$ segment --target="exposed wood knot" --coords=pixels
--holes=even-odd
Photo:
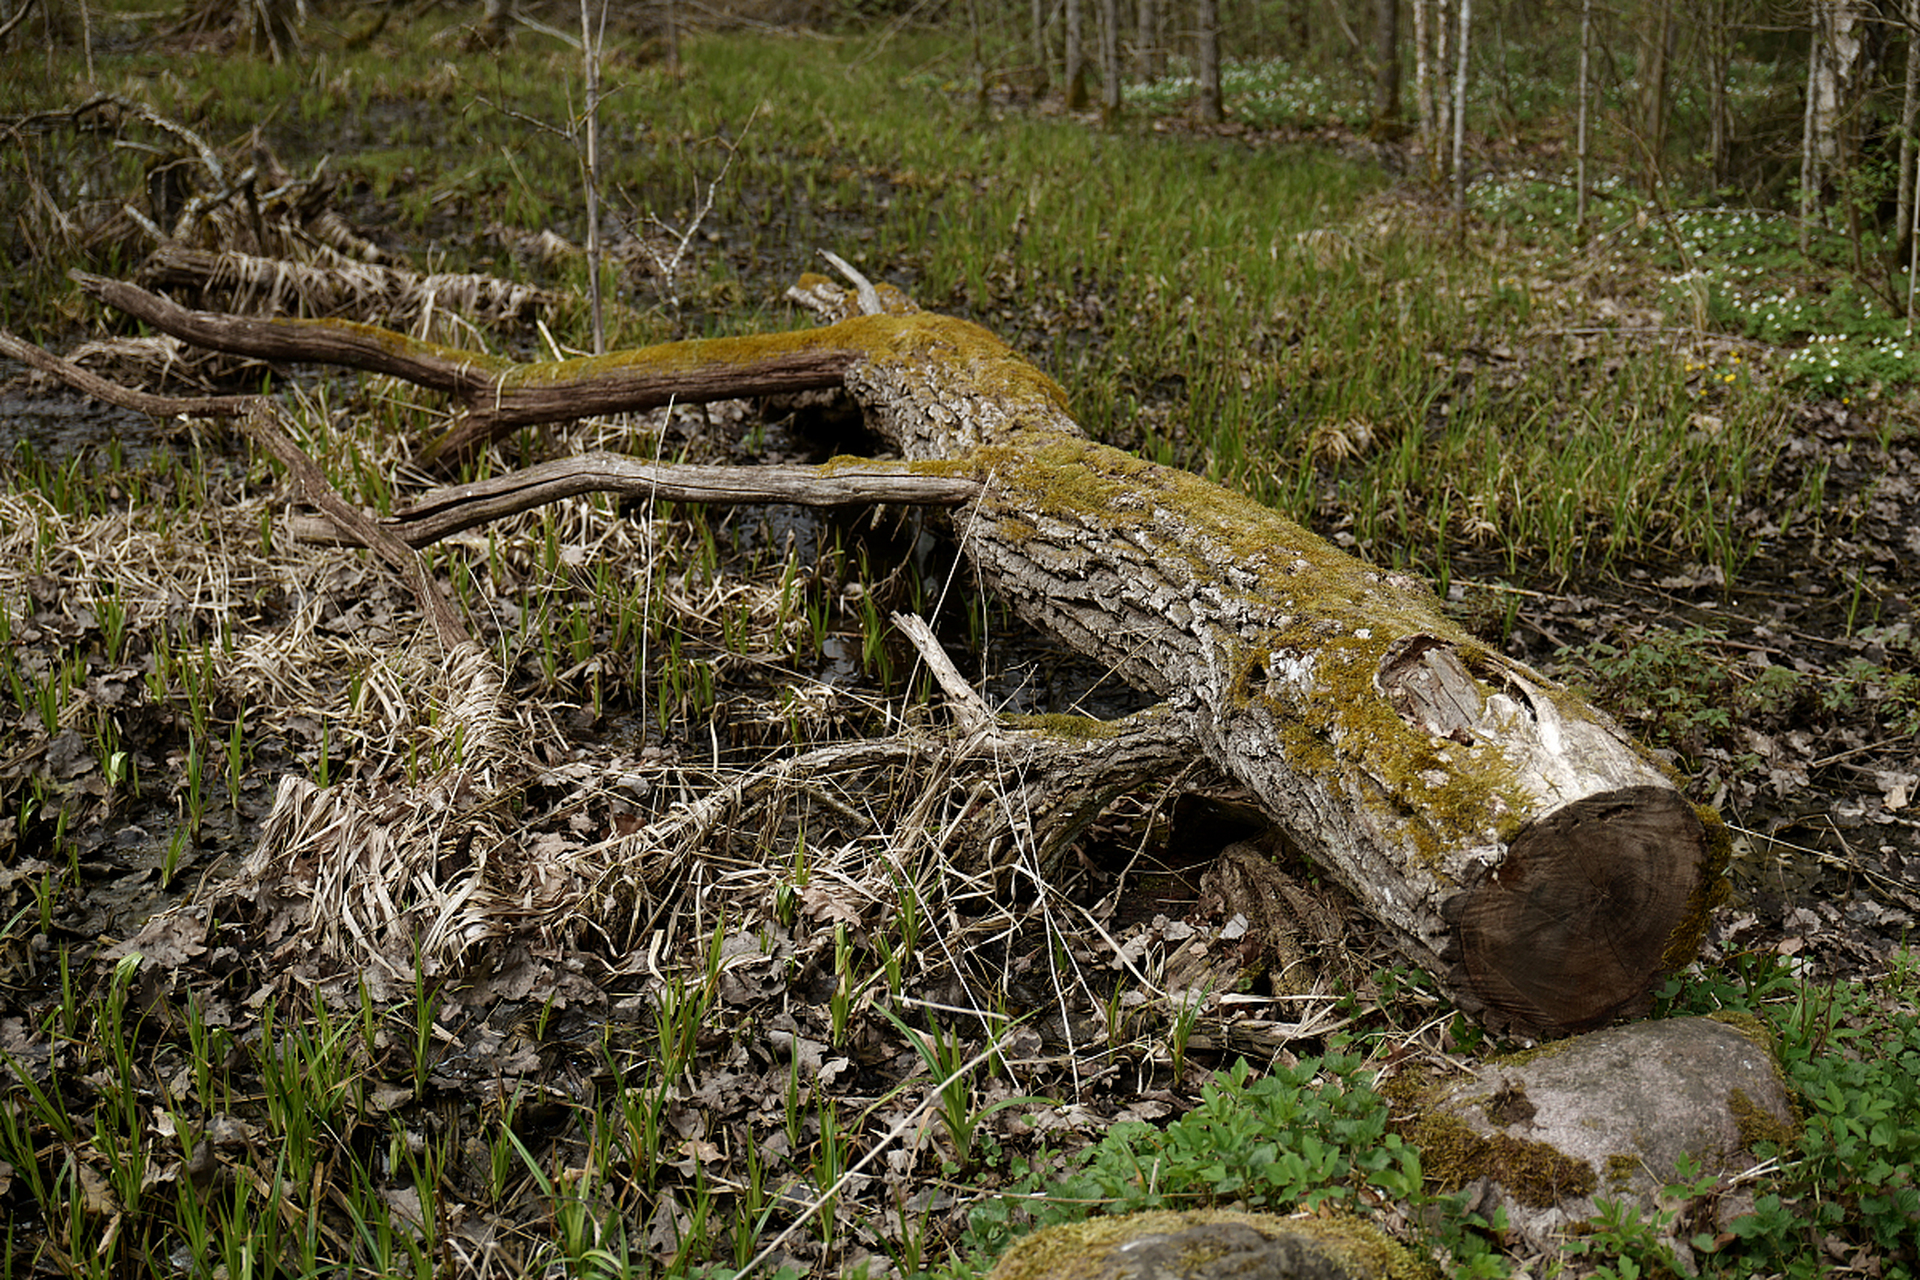
[[[1392,644],[1382,659],[1375,680],[1377,690],[1410,727],[1468,746],[1474,743],[1473,727],[1481,718],[1486,695],[1452,645],[1430,634],[1415,633]]]

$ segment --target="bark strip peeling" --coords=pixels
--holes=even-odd
[[[774,360],[831,370],[910,465],[981,482],[983,493],[954,516],[960,540],[986,582],[1026,618],[1165,700],[1178,732],[1253,793],[1278,827],[1349,889],[1459,1004],[1496,1029],[1539,1036],[1581,1031],[1644,1008],[1659,976],[1693,958],[1722,883],[1729,839],[1716,814],[1686,802],[1668,775],[1601,711],[1458,628],[1418,579],[1366,566],[1276,513],[1188,473],[1152,464],[1087,439],[1056,383],[977,324],[919,312],[897,290],[865,288],[857,297],[811,275],[792,294],[833,321],[812,331],[673,344],[591,360],[483,368],[503,405],[534,385],[570,390],[542,401],[555,418],[653,402],[619,397],[667,378],[748,395]],[[87,289],[171,332],[170,316],[127,286],[87,280]],[[353,326],[352,344],[391,355],[411,340]],[[329,324],[324,343],[297,358],[334,359],[347,327]],[[485,359],[441,348],[428,353],[439,370]],[[275,339],[292,340],[317,322],[274,320]]]

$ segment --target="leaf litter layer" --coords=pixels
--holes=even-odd
[[[1355,1017],[1437,1063],[1448,1020],[1414,989],[1388,998],[1346,959],[1354,926],[1303,882],[1234,891],[1212,856],[1243,833],[1230,802],[1175,801],[1169,787],[1122,798],[1065,860],[1043,862],[1020,830],[1018,760],[968,757],[876,621],[901,604],[936,615],[971,676],[1006,688],[996,655],[1030,643],[945,569],[936,529],[823,526],[789,512],[723,520],[578,500],[462,538],[438,558],[505,678],[512,728],[489,745],[462,734],[461,695],[484,691],[422,640],[404,592],[357,555],[273,538],[273,493],[260,463],[146,481],[194,493],[187,510],[143,526],[106,508],[145,507],[125,476],[27,463],[20,489],[66,496],[8,511],[24,573],[4,584],[24,693],[66,671],[51,731],[21,698],[6,709],[15,843],[7,887],[26,927],[7,936],[28,1017],[5,1025],[8,1048],[40,1085],[113,1067],[130,1046],[149,1062],[93,1086],[91,1130],[14,1165],[16,1204],[32,1176],[63,1177],[86,1195],[49,1238],[66,1255],[159,1248],[176,1190],[223,1197],[234,1218],[279,1195],[285,1257],[404,1259],[410,1246],[475,1271],[518,1274],[536,1258],[624,1247],[661,1261],[745,1260],[792,1224],[779,1254],[817,1270],[959,1238],[983,1192],[1019,1152],[1078,1143],[1117,1118],[1161,1119],[1191,1106],[1193,1083],[1228,1053],[1310,1053]],[[203,831],[265,814],[264,779],[292,772],[274,821],[300,855],[246,873],[244,899],[216,887],[253,840],[179,854],[199,905],[164,919],[139,966],[96,972],[104,1012],[85,1014],[57,986],[103,882],[170,880],[161,841],[121,848],[122,821]],[[1677,650],[1659,700],[1732,643],[1727,631],[1663,641],[1631,576],[1580,593],[1485,560],[1488,591],[1462,581],[1462,604],[1484,627],[1541,657],[1588,633],[1626,653]],[[1789,947],[1826,965],[1872,969],[1896,920],[1857,917],[1860,903],[1897,913],[1904,880],[1843,844],[1831,857],[1868,886],[1852,898],[1780,895],[1777,927],[1762,892],[1725,923],[1733,945]],[[376,384],[303,405],[309,440],[353,498],[378,510],[413,483],[397,435],[431,416]],[[595,446],[719,459],[802,447],[738,407],[581,426],[539,442],[549,452]],[[1179,980],[1217,981],[1188,943],[1220,948],[1277,896],[1293,904],[1267,931],[1315,920],[1290,969],[1270,961],[1192,1017]],[[1066,351],[1097,352],[1128,292],[1096,271],[1044,290],[1027,314]],[[1388,531],[1338,526],[1349,462],[1380,447],[1359,417],[1323,423],[1308,492],[1331,529],[1378,553]],[[1756,786],[1736,729],[1703,719],[1673,737],[1734,788]],[[1711,567],[1650,566],[1673,617],[1712,615]],[[1165,443],[1246,468],[1246,447],[1201,443],[1187,400],[1165,401]],[[1861,472],[1854,478],[1880,529],[1912,527],[1901,498]],[[1903,840],[1893,790],[1859,789],[1860,818]],[[1678,704],[1690,716],[1759,683],[1737,669]],[[1010,260],[990,295],[1003,307],[1045,279],[1039,267]],[[153,1129],[113,1130],[114,1107],[145,1098],[164,1107]],[[1826,513],[1788,507],[1780,542],[1823,535]],[[1845,746],[1870,762],[1881,739],[1836,705]],[[117,714],[142,676],[166,670],[147,714]],[[1834,683],[1816,661],[1814,701],[1754,710],[1804,720]],[[321,1088],[298,1097],[272,1068],[308,1060]],[[1805,452],[1863,439],[1844,412]],[[973,1057],[951,1125],[940,1083]],[[755,765],[777,743],[817,776]],[[114,1181],[130,1144],[155,1178]],[[1911,471],[1899,440],[1881,440],[1888,475]],[[488,971],[450,981],[455,961],[486,955]],[[88,930],[125,938],[133,908]],[[1857,633],[1831,642],[1833,653],[1871,653]],[[62,1131],[46,1109],[23,1112],[40,1133]],[[1900,598],[1899,583],[1877,580],[1871,600]],[[339,1197],[308,1192],[342,1169]],[[843,740],[897,731],[884,749]],[[1029,1094],[1060,1102],[992,1110]]]

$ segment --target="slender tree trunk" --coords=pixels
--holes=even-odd
[[[1800,180],[1800,226],[1799,247],[1804,254],[1810,247],[1812,221],[1818,204],[1818,187],[1821,175],[1816,161],[1815,124],[1822,74],[1822,24],[1819,0],[1815,0],[1810,13],[1810,40],[1808,60],[1808,75],[1803,130],[1802,162]]]
[[[1587,220],[1589,189],[1588,179],[1589,141],[1588,131],[1591,81],[1590,68],[1590,55],[1592,40],[1592,0],[1582,0],[1582,16],[1578,66],[1576,148],[1576,234],[1584,235]]]
[[[1119,29],[1120,16],[1118,0],[1101,0],[1102,113],[1105,119],[1112,120],[1120,114],[1122,98]]]
[[[1899,187],[1896,220],[1896,263],[1903,256],[1898,249],[1911,249],[1916,207],[1920,205],[1916,200],[1915,130],[1920,121],[1920,0],[1906,0],[1905,9],[1907,48],[1901,134]],[[1910,277],[1908,304],[1909,325],[1913,317],[1913,291]]]
[[[1912,340],[1915,315],[1916,285],[1920,283],[1920,167],[1917,167],[1914,182],[1914,189],[1911,197],[1914,209],[1913,221],[1908,225],[1908,263],[1909,281],[1906,306],[1907,316],[1905,336]]]
[[[1375,0],[1375,39],[1374,114],[1373,127],[1376,137],[1391,130],[1398,120],[1400,107],[1399,0]]]
[[[1160,14],[1159,0],[1137,0],[1137,37],[1135,55],[1138,74],[1143,81],[1155,82],[1163,72],[1164,60],[1158,27]]]
[[[974,81],[976,90],[976,104],[983,116],[987,110],[990,96],[986,61],[984,56],[983,27],[979,11],[980,0],[967,0],[967,12],[971,41],[971,60],[970,73]]]
[[[514,0],[486,0],[479,30],[484,43],[489,47],[496,47],[504,43],[510,34],[515,20]]]
[[[1429,19],[1432,0],[1413,0],[1415,58],[1416,102],[1419,119],[1419,132],[1423,148],[1431,163],[1438,150],[1433,64],[1430,57],[1432,38]]]
[[[1464,128],[1469,61],[1472,0],[1458,0],[1459,21],[1457,36],[1457,66],[1454,89],[1453,118],[1453,179],[1455,212],[1459,231],[1464,235],[1466,202],[1467,174]]]
[[[1086,90],[1083,45],[1083,0],[1066,0],[1065,15],[1065,82],[1064,86],[1065,104],[1069,111],[1083,111],[1087,105],[1088,95]]]
[[[1854,162],[1854,116],[1869,60],[1863,32],[1867,15],[1863,0],[1816,0],[1813,10],[1814,31],[1809,61],[1809,88],[1803,168],[1803,217],[1810,217],[1823,206],[1828,187],[1842,179]],[[1856,205],[1847,200],[1856,258],[1860,256]]]
[[[1204,122],[1218,123],[1224,120],[1224,104],[1221,85],[1217,0],[1197,0],[1196,27],[1196,56],[1199,88],[1198,115]]]
[[[591,0],[581,0],[581,22],[585,99],[582,127],[584,131],[582,158],[585,194],[586,220],[585,244],[593,351],[596,355],[604,354],[606,348],[601,276],[602,259],[598,205],[598,180],[600,173],[598,146],[597,114],[600,97],[600,32],[596,30],[592,19]]]
[[[1726,184],[1730,173],[1732,129],[1728,83],[1731,72],[1735,35],[1730,0],[1709,0],[1705,24],[1709,87],[1710,140],[1709,150],[1712,179],[1716,187]]]
[[[302,12],[295,0],[248,0],[250,42],[256,52],[264,49],[275,63],[298,61],[303,53],[297,29]],[[81,16],[87,16],[84,7]]]
[[[1046,31],[1049,15],[1047,0],[1031,0],[1031,51],[1035,69],[1034,92],[1037,96],[1044,95],[1049,87],[1050,61]]]
[[[1671,47],[1675,32],[1671,0],[1659,0],[1645,16],[1645,24],[1640,31],[1640,45],[1636,75],[1641,87],[1640,125],[1647,170],[1648,193],[1653,194],[1661,179],[1668,121]]]
[[[1436,185],[1448,180],[1452,173],[1450,149],[1453,144],[1454,95],[1448,82],[1457,32],[1456,24],[1458,0],[1435,0],[1434,51],[1433,70],[1436,111],[1436,132],[1433,175]]]

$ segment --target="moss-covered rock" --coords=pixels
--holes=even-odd
[[[1045,1229],[1017,1243],[990,1273],[989,1280],[1229,1280],[1413,1280],[1431,1276],[1431,1269],[1380,1230],[1356,1218],[1341,1216],[1291,1218],[1222,1210],[1155,1212],[1101,1218]]]
[[[1570,1229],[1596,1215],[1599,1197],[1624,1201],[1651,1218],[1684,1156],[1705,1176],[1750,1166],[1755,1142],[1789,1142],[1798,1126],[1782,1073],[1764,1034],[1755,1036],[1751,1027],[1706,1017],[1645,1022],[1592,1033],[1485,1063],[1465,1079],[1402,1083],[1394,1092],[1395,1111],[1412,1115],[1402,1135],[1421,1150],[1425,1171],[1444,1191],[1480,1184],[1507,1210],[1509,1225],[1539,1246],[1549,1249]]]

